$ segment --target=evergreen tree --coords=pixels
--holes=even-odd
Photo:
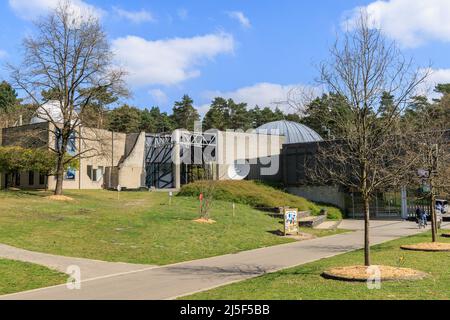
[[[157,133],[170,132],[174,130],[175,126],[171,118],[167,114],[166,112],[161,112],[159,107],[153,107],[149,110],[145,109],[141,111],[140,126],[139,125],[140,130],[150,133]]]
[[[230,117],[230,114],[228,106],[228,102],[224,99],[220,97],[216,97],[212,102],[210,107],[203,120],[203,129],[206,130],[213,129],[224,130],[228,129]]]
[[[108,118],[108,130],[125,133],[135,133],[140,131],[141,111],[135,107],[130,106],[126,104],[122,106],[111,111]]]
[[[351,116],[350,107],[345,98],[337,94],[331,93],[329,94],[325,94],[312,101],[306,108],[304,117],[301,122],[302,123],[311,128],[321,135],[322,137],[326,138],[330,137],[339,138],[342,134],[340,127],[337,125],[337,121],[341,122],[348,120]]]
[[[26,109],[22,108],[20,104],[21,100],[17,98],[17,93],[13,87],[6,81],[2,81],[0,84],[0,128],[3,127],[9,126],[18,121],[21,114],[24,117]]]
[[[6,113],[11,112],[15,109],[19,102],[17,98],[17,93],[13,87],[7,82],[3,80],[0,84],[0,112],[2,113]]]
[[[178,129],[186,129],[192,131],[194,128],[194,123],[200,119],[198,112],[193,106],[193,101],[188,95],[184,95],[181,100],[174,103],[172,118],[175,124]]]
[[[252,127],[252,123],[250,115],[247,109],[247,104],[243,103],[235,103],[231,98],[227,101],[229,112],[229,120],[228,129],[235,129],[233,130],[239,129],[246,130]]]

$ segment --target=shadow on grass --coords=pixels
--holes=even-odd
[[[168,267],[165,269],[178,275],[185,275],[189,277],[193,274],[198,275],[204,277],[213,276],[215,279],[217,276],[225,278],[232,276],[256,276],[263,275],[274,269],[278,266],[272,266],[264,267],[257,265],[240,265],[242,266],[218,267],[194,266],[180,266]]]
[[[9,190],[4,190],[2,191],[4,194],[13,196],[17,198],[23,198],[27,196],[30,196],[39,198],[43,198],[52,194],[50,191],[42,190],[17,190],[7,189]]]

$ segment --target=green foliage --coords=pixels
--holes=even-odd
[[[254,108],[249,111],[250,115],[252,119],[253,127],[257,128],[264,124],[275,121],[279,121],[285,119],[286,117],[281,110],[277,108],[273,111],[271,108],[267,107],[262,108],[262,110],[259,106],[255,106]]]
[[[53,152],[47,149],[30,149],[14,146],[12,147],[0,147],[0,171],[7,173],[25,171],[37,171],[45,175],[53,175],[55,172],[57,161],[57,155]],[[64,169],[73,168],[78,168],[78,160],[72,158],[66,154],[64,162]]]
[[[188,95],[184,95],[181,100],[174,103],[172,118],[177,128],[191,130],[191,132],[194,128],[194,123],[200,119],[198,112],[193,106],[193,101]]]
[[[91,95],[91,99],[89,100],[89,104],[86,105],[81,112],[80,117],[82,122],[84,126],[99,128],[104,128],[106,124],[106,117],[108,106],[118,101],[117,95],[110,91],[105,87],[100,87],[98,88],[80,89],[79,91],[85,96]]]
[[[448,128],[450,121],[450,84],[438,84],[436,87],[435,92],[443,94],[439,99],[434,99],[430,102],[426,96],[416,96],[409,103],[402,118],[403,124],[407,126],[411,126],[419,130],[424,130],[423,125],[426,120],[433,119],[432,125],[433,123],[434,128],[426,128],[432,130],[436,130]]]
[[[140,124],[139,129],[149,133],[153,133],[170,132],[177,128],[176,127],[173,121],[169,115],[165,112],[160,111],[159,107],[153,107],[149,110],[145,109],[141,111],[140,120]]]
[[[141,114],[138,108],[127,105],[120,106],[122,107],[114,109],[110,112],[109,117],[108,130],[117,132],[128,133],[132,133],[139,132],[140,123],[141,119]]]
[[[0,82],[0,114],[2,113],[6,113],[11,111],[16,107],[19,102],[17,98],[17,92],[13,89],[11,85],[5,81]]]
[[[448,84],[437,84],[434,91],[441,94],[445,95],[449,95],[450,93],[450,83],[446,83]]]
[[[206,130],[212,129],[225,130],[228,126],[230,121],[230,117],[228,107],[228,101],[220,97],[216,97],[213,101],[210,107],[203,120],[203,129]]]
[[[343,132],[342,133],[343,128],[339,127],[339,123],[345,123],[345,119],[351,118],[350,107],[345,98],[333,93],[330,94],[325,94],[321,97],[314,99],[306,108],[306,116],[302,119],[302,123],[311,128],[325,138],[330,137],[338,138],[342,136]]]
[[[206,114],[203,121],[203,128],[207,130],[212,128],[220,130],[233,129],[241,129],[246,130],[252,128],[256,128],[264,124],[275,121],[284,120],[295,121],[300,122],[300,117],[295,114],[284,114],[278,107],[274,110],[268,107],[262,108],[262,109],[258,106],[248,110],[246,103],[236,103],[231,99],[226,100],[220,97],[216,97],[211,104],[209,111]]]
[[[268,208],[288,206],[297,208],[301,211],[310,211],[314,215],[319,215],[322,208],[328,210],[328,218],[333,219],[342,219],[342,214],[340,210],[334,207],[320,206],[303,198],[287,193],[264,184],[251,181],[215,181],[214,199],[244,204],[252,206],[256,208]],[[178,195],[185,196],[197,197],[204,188],[205,181],[198,181],[182,187]]]

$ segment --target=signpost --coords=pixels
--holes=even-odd
[[[120,193],[122,188],[119,184],[117,187],[117,199],[120,200]]]
[[[284,234],[285,236],[289,234],[298,234],[299,232],[298,211],[298,209],[294,208],[283,208],[284,222]]]
[[[199,197],[199,201],[200,207],[199,206],[200,212],[200,216],[202,216],[203,212],[202,213],[203,209],[202,211],[203,205],[203,193],[200,193]]]

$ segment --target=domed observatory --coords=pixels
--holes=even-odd
[[[261,158],[258,159],[258,164],[252,165],[248,179],[259,180],[274,182],[279,182],[283,181],[283,169],[285,165],[283,155],[284,146],[298,144],[310,143],[323,141],[322,137],[312,129],[302,124],[291,121],[282,120],[265,124],[256,129],[256,133],[261,135],[265,134],[270,135],[280,135],[282,143],[279,157],[272,157],[271,159]],[[271,174],[267,174],[265,169],[270,167],[275,168],[278,164],[278,168],[274,174],[272,169]],[[272,162],[279,160],[277,165]]]
[[[306,143],[314,142],[323,141],[322,137],[318,133],[312,129],[302,124],[295,122],[283,120],[268,123],[263,125],[256,129],[257,133],[275,134],[275,132],[279,132],[277,134],[285,137],[285,144]]]

